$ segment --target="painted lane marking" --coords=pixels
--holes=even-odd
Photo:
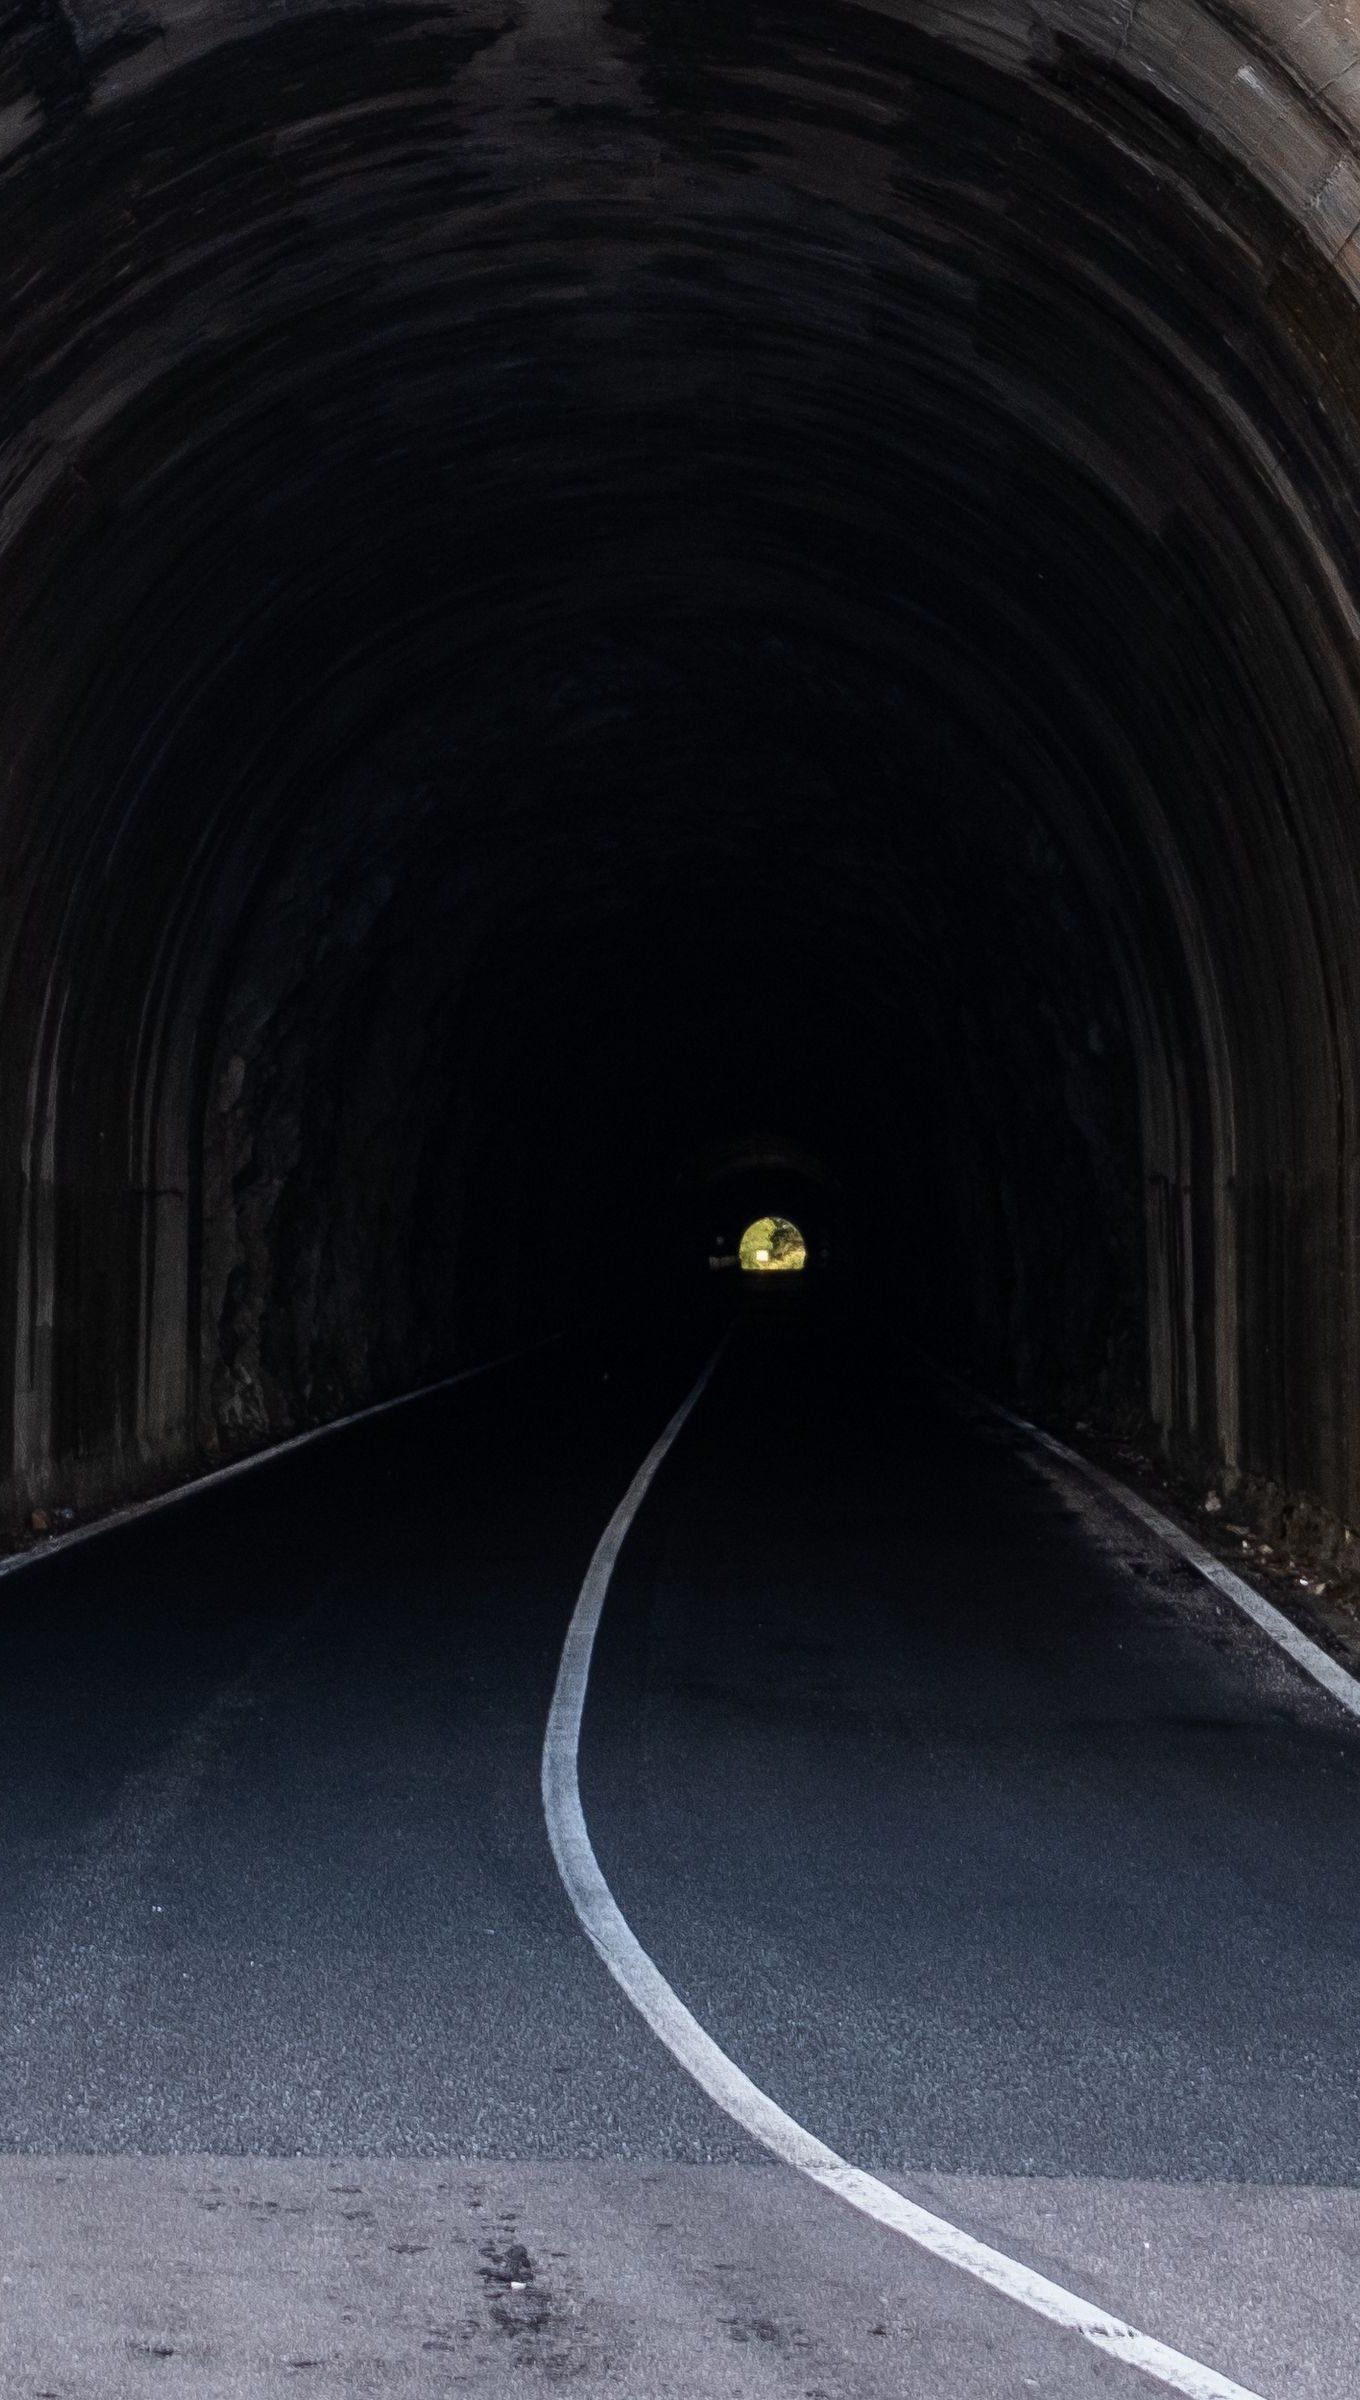
[[[568,1338],[560,1331],[385,1400],[368,1405],[272,1443],[221,1466],[192,1476],[167,1490],[141,1500],[115,1504],[93,1520],[70,1531],[45,1537],[39,1547],[0,1557],[0,1578],[37,1566],[45,1560],[157,1514],[359,1424],[414,1404],[534,1355]]]
[[[567,1633],[545,1734],[541,1781],[546,1827],[558,1871],[582,1927],[611,1975],[662,2043],[713,2101],[772,2154],[871,2219],[1022,2307],[1081,2337],[1098,2350],[1191,2400],[1262,2400],[1260,2395],[1143,2333],[904,2197],[887,2184],[850,2164],[798,2123],[745,2075],[693,2016],[643,1948],[617,1905],[593,1850],[579,1791],[579,1743],[594,1645],[608,1589],[623,1543],[657,1473],[707,1386],[722,1354],[720,1346],[638,1470],[607,1526],[589,1565]]]
[[[1036,1445],[1069,1466],[1201,1573],[1351,1715],[1360,1718],[1360,1682],[1288,1617],[1203,1544],[1122,1481],[1041,1428],[1000,1404],[970,1392],[969,1396]]]

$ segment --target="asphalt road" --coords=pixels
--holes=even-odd
[[[175,2394],[512,2392],[559,2384],[590,2395],[1061,2395],[1153,2388],[774,2167],[681,2073],[601,1970],[559,1887],[540,1820],[538,1754],[561,1642],[591,1549],[624,1485],[699,1363],[680,1343],[657,1359],[575,1344],[419,1402],[0,1583],[8,1667],[0,1685],[0,2390],[72,2400]],[[582,1797],[602,1866],[637,1933],[695,2014],[748,2073],[815,2134],[988,2240],[1272,2399],[1355,2400],[1360,2279],[1360,1729],[1153,1538],[922,1381],[785,1306],[745,1323],[630,1535],[606,1610],[583,1734]]]

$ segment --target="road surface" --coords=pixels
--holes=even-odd
[[[564,1634],[600,1529],[700,1360],[572,1342],[379,1417],[0,1582],[7,1665],[0,1687],[0,2389],[17,2397],[528,2394],[541,2387],[611,2400],[903,2400],[1140,2394],[1155,2385],[861,2217],[770,2158],[686,2077],[600,1966],[558,1881],[541,1814],[538,1758]],[[731,2058],[811,2133],[952,2222],[1269,2400],[1354,2400],[1360,2365],[1360,1727],[1165,1547],[1021,1439],[786,1304],[743,1323],[631,1531],[609,1594],[584,1717],[580,1791],[602,1870],[650,1957]]]

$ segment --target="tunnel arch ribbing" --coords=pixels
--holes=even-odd
[[[663,929],[676,877],[696,893],[684,930],[756,881],[760,761],[786,778],[811,872],[782,867],[769,960],[813,955],[837,1023],[870,1027],[960,1169],[976,1355],[997,1380],[1147,1406],[1167,1441],[1354,1513],[1354,405],[1348,347],[1357,193],[1340,31],[1140,9],[1113,45],[1102,23],[807,6],[737,18],[628,5],[562,32],[553,11],[344,12],[80,27],[65,84],[21,45],[11,67],[0,209],[12,271],[1,712],[11,912],[0,1037],[11,1095],[15,1499],[101,1495],[229,1440],[368,1398],[490,1326],[415,1324],[413,1227],[453,1176],[524,1190],[547,1138],[504,1106],[563,991],[580,1039],[550,1029],[560,1154],[577,1108],[603,1154],[617,1137],[579,1059],[589,1044],[626,1094],[643,1072],[584,956],[673,1005],[619,920]],[[1046,1142],[1071,1182],[1088,1262],[1065,1297],[1033,1174]],[[654,1127],[613,1169],[647,1183],[665,1143]],[[218,1368],[229,1317],[241,1371],[224,1414]],[[1117,1286],[1147,1364],[1112,1340]],[[503,1295],[510,1313],[552,1310],[547,1291]],[[421,1058],[395,1095],[385,1060]]]

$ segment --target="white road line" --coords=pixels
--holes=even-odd
[[[980,1404],[1035,1444],[1068,1465],[1194,1567],[1241,1610],[1349,1713],[1360,1718],[1360,1682],[1291,1620],[1204,1545],[1122,1481],[1036,1425],[994,1401],[982,1398]]]
[[[557,1332],[394,1397],[345,1414],[261,1448],[217,1468],[210,1469],[149,1498],[115,1505],[88,1523],[66,1533],[49,1536],[32,1549],[0,1557],[0,1578],[37,1566],[45,1560],[165,1510],[341,1432],[347,1428],[410,1405],[553,1346],[566,1336]]]
[[[1189,2400],[1260,2400],[1262,2396],[1155,2340],[909,2200],[875,2177],[851,2165],[799,2124],[753,2083],[700,2025],[642,1947],[620,1910],[596,1859],[583,1813],[579,1785],[579,1739],[593,1651],[605,1598],[624,1540],[663,1461],[706,1388],[722,1350],[718,1350],[639,1468],[594,1552],[568,1629],[546,1731],[542,1763],[543,1806],[554,1859],[579,1921],[608,1970],[659,2039],[714,2102],[779,2159],[893,2232]]]

